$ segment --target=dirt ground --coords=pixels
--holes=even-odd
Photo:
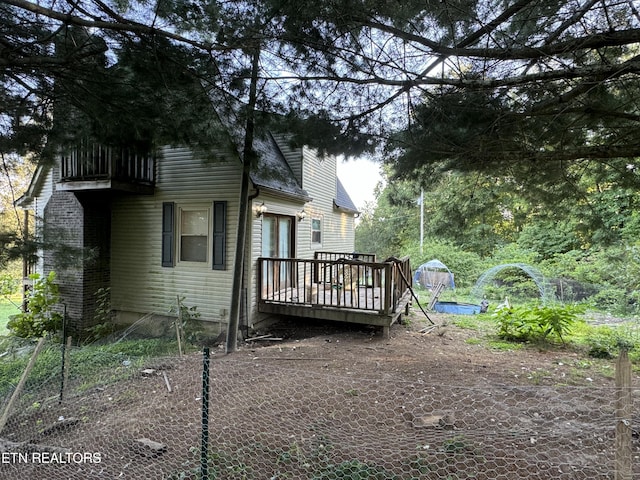
[[[492,348],[483,333],[450,325],[422,332],[430,324],[414,312],[406,325],[393,325],[389,339],[370,327],[317,322],[286,321],[260,333],[272,337],[243,343],[237,352],[226,356],[220,348],[213,348],[210,363],[210,410],[205,416],[208,424],[209,476],[221,479],[350,479],[613,479],[615,468],[615,360],[593,360],[561,347],[542,349],[530,346],[510,350]],[[65,449],[72,456],[43,463],[41,457],[1,458],[0,479],[113,478],[199,478],[202,437],[203,355],[197,351],[180,358],[166,358],[131,366],[129,378],[113,383],[83,381],[84,391],[70,395],[62,404],[48,399],[31,398],[43,404],[38,410],[26,409],[11,418],[3,436],[26,452],[41,451],[46,445]],[[630,454],[635,475],[640,475],[640,444],[634,436]],[[437,325],[448,323],[447,315],[429,314]],[[158,444],[139,443],[143,437]],[[61,419],[74,419],[67,427]],[[633,373],[633,384],[638,385],[637,373]]]

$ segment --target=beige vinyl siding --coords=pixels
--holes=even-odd
[[[249,327],[259,320],[259,316],[257,309],[258,284],[257,277],[257,259],[261,257],[262,239],[262,219],[255,216],[253,208],[263,202],[263,196],[259,196],[259,200],[253,200],[250,212],[250,244],[248,247],[249,257],[248,261],[247,282],[248,293],[247,297],[249,322]]]
[[[34,212],[37,218],[43,218],[44,214],[44,210],[46,205],[53,193],[55,179],[54,176],[54,168],[48,168],[44,179],[41,184],[41,188],[36,197],[34,201]]]
[[[126,312],[166,314],[178,296],[184,296],[186,305],[196,306],[203,320],[227,321],[225,313],[229,309],[232,280],[233,249],[237,226],[239,189],[241,169],[237,162],[207,161],[198,157],[194,158],[188,149],[177,149],[165,148],[158,160],[156,189],[154,196],[131,196],[121,197],[114,201],[112,212],[112,250],[111,254],[112,270],[112,302],[115,309]],[[162,202],[176,202],[175,218],[178,223],[178,209],[182,206],[202,206],[211,209],[214,201],[227,201],[226,225],[226,270],[212,270],[210,246],[207,263],[181,262],[177,259],[174,268],[161,266],[162,214]],[[173,243],[177,246],[178,236]]]
[[[286,135],[278,134],[280,135],[273,135],[277,145],[292,171],[297,182],[302,186],[303,170],[303,149],[299,148],[292,148],[289,143],[289,139]]]
[[[37,235],[41,234],[43,230],[43,223],[45,208],[53,193],[55,186],[55,173],[54,168],[39,166],[32,181],[37,181],[32,192],[29,201],[22,204],[22,208],[29,210],[31,215],[34,219],[33,230],[29,233]],[[38,248],[37,253],[37,259],[35,267],[35,272],[42,274],[44,269],[43,260],[44,256],[44,252],[42,248]]]
[[[301,232],[300,247],[303,258],[311,258],[316,251],[353,252],[354,245],[353,215],[340,212],[334,206],[336,194],[337,159],[333,156],[326,156],[322,159],[318,158],[312,149],[303,149],[304,158],[303,187],[313,199],[305,209],[308,214],[303,227],[305,233]],[[319,245],[311,242],[311,219],[314,215],[322,219],[322,243]]]
[[[42,233],[45,207],[53,194],[56,179],[54,175],[56,171],[52,168],[47,168],[45,177],[41,184],[40,190],[36,195],[33,202],[33,210],[35,217],[35,232],[31,232],[37,235]],[[42,248],[38,248],[37,255],[37,261],[35,267],[35,271],[38,273],[43,274],[44,270],[44,251]]]
[[[178,295],[184,296],[187,306],[195,305],[203,320],[228,321],[239,202],[239,193],[241,169],[238,162],[205,161],[193,157],[189,150],[166,148],[157,162],[157,182],[154,196],[123,196],[114,200],[112,211],[112,241],[111,262],[112,304],[117,311],[143,314],[151,312],[165,316]],[[303,178],[302,186],[314,200],[308,203],[262,192],[253,202],[254,206],[264,202],[270,214],[285,215],[295,218],[296,256],[300,258],[312,258],[315,250],[353,251],[353,216],[335,211],[333,204],[336,194],[336,160],[332,156],[319,161],[310,149],[300,151],[288,150],[285,155],[295,164],[296,154],[305,164],[299,167]],[[227,201],[227,248],[226,271],[211,270],[211,259],[202,264],[176,261],[174,268],[161,267],[162,229],[162,202],[176,202],[176,223],[180,206],[203,206],[210,208],[214,201]],[[262,219],[256,217],[252,207],[250,217],[250,242],[247,259],[248,316],[250,326],[258,320],[256,305],[257,293],[257,258],[261,256],[262,234]],[[311,219],[314,214],[322,217],[322,246],[311,244]],[[304,220],[298,221],[296,215],[304,207],[308,215]]]

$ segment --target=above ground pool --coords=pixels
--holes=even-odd
[[[453,314],[468,315],[479,314],[482,306],[473,304],[441,301],[437,301],[434,306],[434,310],[439,313],[448,313]]]

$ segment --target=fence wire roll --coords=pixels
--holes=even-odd
[[[371,347],[370,357],[357,364],[338,362],[318,348],[303,349],[301,344],[244,349],[226,356],[214,348],[210,361],[207,352],[197,351],[181,355],[148,356],[138,341],[136,351],[108,349],[67,348],[66,372],[61,372],[60,344],[49,341],[39,355],[0,435],[0,479],[94,479],[115,478],[150,479],[385,479],[482,479],[614,479],[639,478],[640,443],[634,426],[635,410],[620,410],[622,397],[632,400],[639,391],[610,382],[604,385],[551,385],[487,380],[484,376],[472,385],[431,381],[419,363],[430,369],[427,359],[417,360],[415,373],[385,368],[385,357]],[[16,388],[15,380],[34,350],[26,348],[1,357],[0,397],[4,411]],[[617,434],[618,425],[629,425],[631,444],[621,446]],[[66,375],[63,401],[60,396],[60,377]]]

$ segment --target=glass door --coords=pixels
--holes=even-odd
[[[262,257],[287,259],[291,257],[294,251],[293,217],[285,216],[270,215],[264,214],[262,222]],[[294,285],[292,271],[293,266],[292,262],[283,262],[277,261],[268,261],[262,273],[263,299],[265,294],[270,296]]]

